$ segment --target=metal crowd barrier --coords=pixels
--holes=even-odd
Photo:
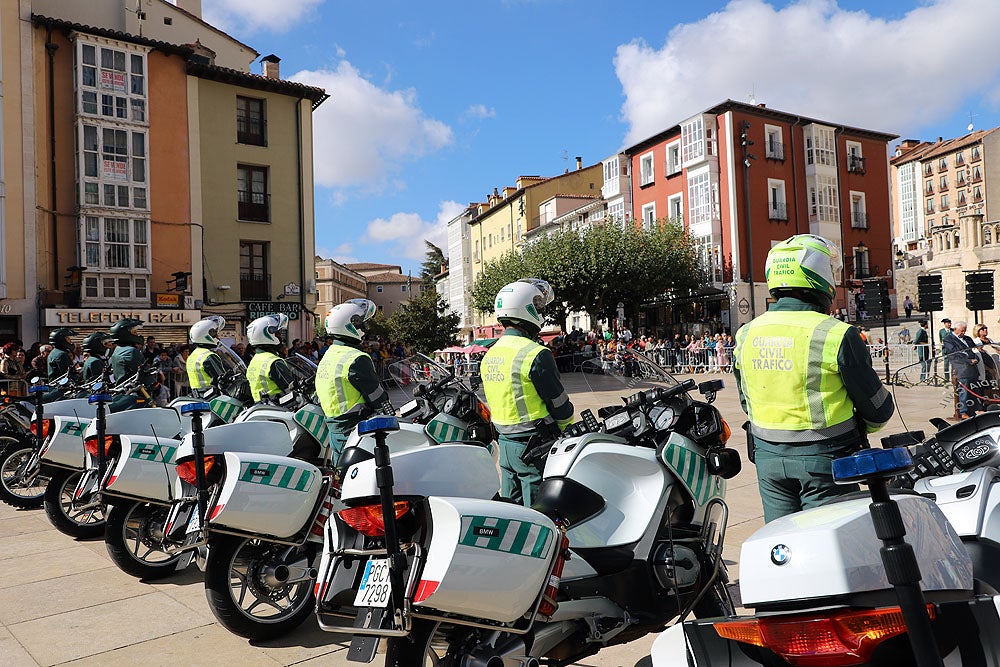
[[[5,378],[0,380],[0,394],[4,394],[21,397],[28,396],[28,382],[23,379],[15,379]]]

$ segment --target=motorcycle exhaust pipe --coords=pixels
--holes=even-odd
[[[262,571],[262,580],[264,584],[271,588],[276,588],[290,584],[315,580],[318,575],[318,569],[301,564],[300,563],[271,565],[264,567]]]
[[[463,663],[463,667],[539,667],[539,662],[536,658],[524,656],[528,649],[522,638],[515,638],[508,642],[484,652],[468,656]]]

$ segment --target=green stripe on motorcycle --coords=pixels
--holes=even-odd
[[[134,448],[129,458],[139,460],[164,462],[167,463],[174,463],[177,447],[151,444],[139,445],[133,444]]]
[[[62,429],[60,430],[60,434],[67,434],[77,436],[82,434],[86,427],[86,424],[79,422],[70,421],[65,423]]]
[[[315,475],[310,471],[290,466],[250,462],[242,462],[238,481],[305,492],[311,488]]]
[[[534,558],[546,558],[553,530],[544,525],[501,518],[470,515],[464,515],[462,519],[463,530],[460,545],[506,553],[518,554]],[[509,542],[510,546],[504,547],[508,530],[517,530],[517,536]]]

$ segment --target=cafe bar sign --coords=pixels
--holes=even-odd
[[[122,319],[130,318],[140,320],[146,324],[154,325],[179,326],[190,326],[201,319],[201,311],[176,309],[165,310],[143,309],[74,309],[50,308],[44,310],[45,327],[54,327],[78,325],[85,326],[109,326]]]

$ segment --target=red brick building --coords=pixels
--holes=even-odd
[[[889,197],[888,143],[897,135],[847,126],[728,99],[624,150],[632,169],[632,215],[637,224],[682,224],[698,245],[710,284],[700,296],[682,303],[667,299],[646,309],[644,327],[652,331],[692,319],[732,330],[766,309],[765,258],[773,244],[796,233],[818,233],[842,247],[845,267],[834,306],[846,309],[850,292],[863,278],[891,276],[891,231]],[[751,143],[745,150],[742,141],[744,131]]]

